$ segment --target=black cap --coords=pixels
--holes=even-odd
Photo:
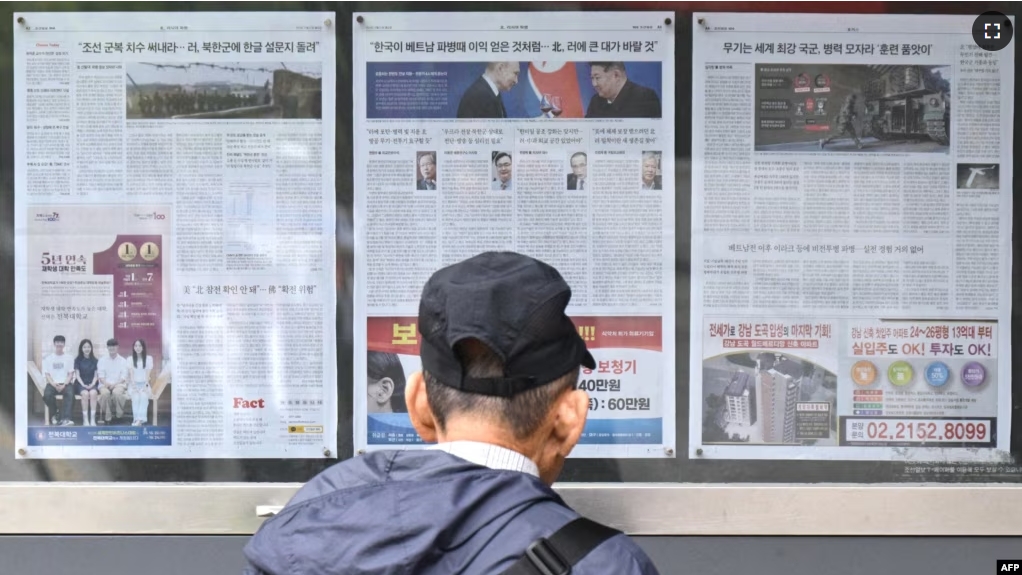
[[[538,260],[512,252],[487,252],[442,269],[433,274],[424,287],[419,309],[420,353],[423,369],[445,385],[467,392],[493,396],[508,397],[546,384],[569,373],[580,365],[593,369],[596,363],[572,321],[564,312],[571,298],[571,289],[556,269]],[[457,342],[476,338],[504,361],[504,377],[472,378],[463,373],[461,363],[454,350]]]

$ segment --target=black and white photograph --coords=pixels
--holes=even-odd
[[[756,152],[821,153],[850,152],[885,153],[949,153],[951,130],[951,67],[946,65],[841,65],[819,64],[757,64],[755,82],[756,111],[755,148]]]
[[[230,120],[235,119],[322,119],[322,70],[320,63],[133,62],[126,64],[126,116],[127,120],[176,119]]]
[[[437,155],[435,151],[420,151],[416,153],[416,189],[422,191],[433,191],[437,190]]]
[[[999,174],[1000,163],[957,163],[957,189],[962,190],[996,190],[1000,189]]]

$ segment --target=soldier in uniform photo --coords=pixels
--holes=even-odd
[[[819,145],[821,149],[837,137],[849,134],[854,140],[858,149],[862,149],[863,146],[856,132],[853,120],[859,116],[856,110],[856,96],[853,92],[846,99],[833,125],[837,128],[829,138],[821,139]]]

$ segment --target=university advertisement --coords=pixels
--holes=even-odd
[[[171,284],[170,259],[171,209],[166,205],[63,205],[34,205],[27,219],[28,335],[27,377],[30,390],[26,402],[29,445],[59,450],[63,448],[165,446],[172,445],[172,400],[168,384],[170,368],[166,361],[171,320],[167,295]]]

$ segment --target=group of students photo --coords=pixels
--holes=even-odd
[[[98,358],[91,340],[83,339],[79,342],[77,355],[73,356],[65,351],[65,336],[58,335],[53,338],[54,351],[44,358],[42,370],[46,383],[43,398],[49,410],[50,425],[75,426],[72,416],[76,395],[82,406],[82,426],[112,425],[126,417],[124,410],[127,400],[131,401],[132,426],[144,426],[148,421],[148,408],[152,392],[150,384],[154,358],[148,354],[145,340],[134,340],[130,356],[121,356],[117,339],[106,340],[107,353]],[[62,396],[62,409],[58,411],[57,396]]]

